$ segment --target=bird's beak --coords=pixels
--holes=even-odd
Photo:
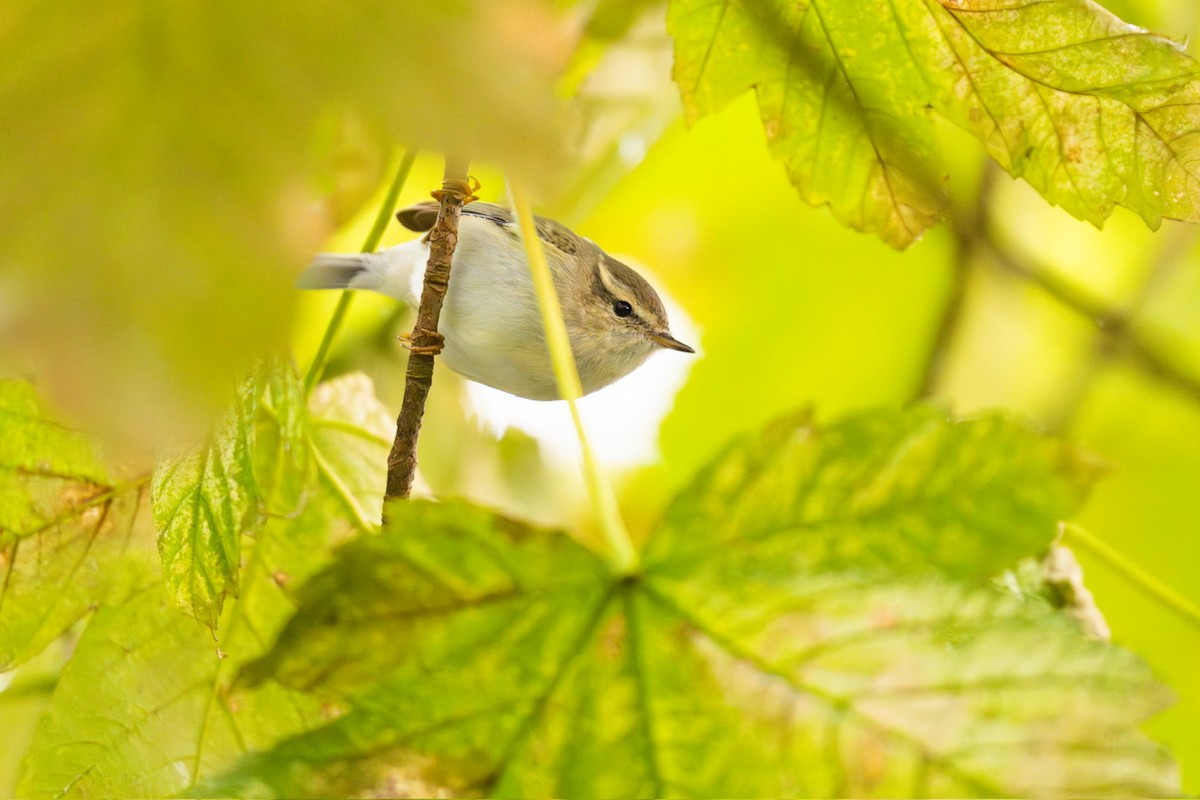
[[[649,334],[649,338],[661,347],[687,353],[696,353],[693,348],[677,340],[668,332],[654,332]]]

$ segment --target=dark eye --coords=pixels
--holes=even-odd
[[[633,311],[631,304],[622,300],[614,303],[613,307],[613,311],[617,316],[622,318],[630,316]]]

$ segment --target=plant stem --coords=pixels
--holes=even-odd
[[[446,156],[442,190],[433,194],[440,204],[437,220],[429,233],[430,252],[425,270],[422,294],[410,340],[411,350],[407,366],[405,391],[392,449],[389,455],[383,517],[386,523],[386,507],[389,500],[409,497],[416,469],[416,448],[426,400],[431,387],[435,355],[442,350],[443,338],[437,331],[442,305],[448,288],[453,255],[458,239],[458,223],[462,206],[474,198],[467,174],[468,161]]]
[[[1161,271],[1176,264],[1174,247],[1165,248],[1164,257],[1153,265],[1147,282],[1126,307],[1114,307],[1094,298],[1044,265],[1031,264],[1016,257],[997,241],[994,231],[985,228],[979,245],[996,267],[1010,273],[1042,291],[1061,305],[1090,321],[1096,327],[1097,337],[1092,366],[1083,375],[1083,385],[1075,388],[1069,407],[1059,412],[1055,427],[1065,427],[1083,393],[1095,378],[1104,362],[1117,357],[1124,357],[1150,377],[1179,392],[1188,395],[1193,402],[1200,401],[1200,378],[1190,374],[1140,334],[1136,322],[1137,311],[1144,302],[1153,282],[1161,279]]]
[[[1174,611],[1195,627],[1200,630],[1200,608],[1148,572],[1131,561],[1119,551],[1094,536],[1080,526],[1065,523],[1063,527],[1063,540],[1087,551],[1145,593],[1165,606]]]
[[[950,279],[942,311],[920,374],[918,385],[911,399],[917,401],[933,397],[944,375],[953,345],[961,330],[967,301],[967,290],[978,248],[977,240],[987,214],[996,171],[989,163],[981,172],[978,185],[970,203],[961,208],[953,206],[949,221],[954,240],[954,251]]]
[[[417,149],[409,148],[406,152],[389,187],[372,226],[361,248],[362,252],[375,252],[390,220],[400,192],[406,181],[417,154]],[[326,328],[316,354],[305,377],[305,391],[310,393],[322,377],[332,342],[342,325],[353,296],[353,290],[344,290],[341,295]]]
[[[586,434],[576,401],[583,394],[560,304],[540,240],[536,233],[534,218],[522,189],[510,181],[510,190],[542,316],[543,323],[559,393],[568,405],[582,452],[584,476],[590,500],[608,549],[612,566],[621,575],[633,574],[638,568],[638,555],[624,526],[613,489],[600,467]]]

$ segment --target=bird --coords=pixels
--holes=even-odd
[[[514,214],[503,206],[474,201],[462,207],[449,284],[438,327],[444,339],[443,363],[464,377],[523,398],[542,401],[559,399],[539,307]],[[535,227],[545,251],[585,395],[628,375],[658,349],[694,354],[695,350],[672,336],[663,303],[651,284],[630,267],[604,252],[599,246],[552,219],[535,216]],[[300,289],[359,289],[375,291],[415,307],[419,301],[429,250],[428,236],[374,253],[319,253],[295,281]],[[437,218],[438,204],[424,201],[397,212],[399,222],[413,232],[429,232]]]

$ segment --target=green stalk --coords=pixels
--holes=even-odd
[[[410,148],[406,152],[389,187],[372,226],[360,251],[369,253],[375,251],[389,223],[400,193],[406,181],[417,154],[417,149]],[[316,354],[305,377],[305,391],[310,393],[322,377],[333,340],[342,325],[353,296],[353,290],[344,290],[341,295],[326,328]]]
[[[576,402],[583,394],[560,304],[540,240],[537,235],[533,215],[522,189],[510,181],[510,191],[540,308],[560,397],[567,402],[582,452],[584,475],[589,497],[607,547],[611,564],[620,575],[630,575],[638,570],[638,555],[624,526],[613,489],[602,470],[587,437]]]
[[[1153,599],[1175,612],[1196,628],[1200,630],[1200,608],[1183,596],[1128,559],[1125,555],[1077,525],[1064,524],[1062,540],[1090,553]]]

